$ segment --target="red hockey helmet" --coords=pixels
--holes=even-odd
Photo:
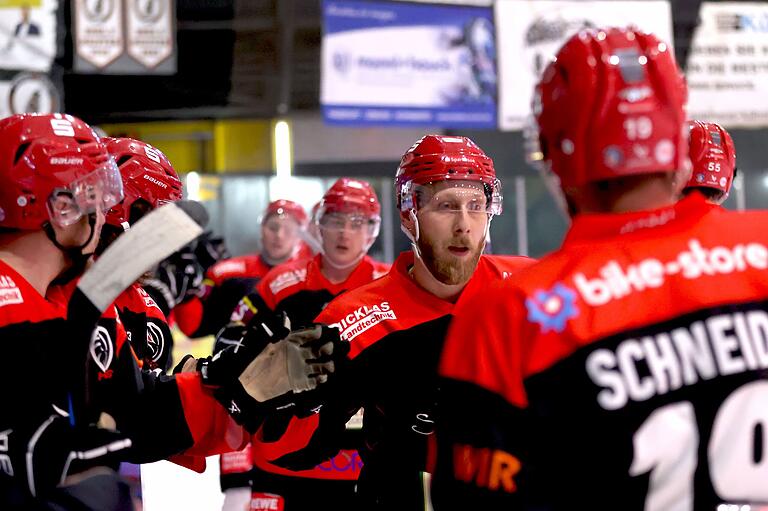
[[[0,227],[27,230],[37,230],[49,220],[61,226],[71,225],[83,216],[99,209],[105,212],[122,200],[123,190],[119,172],[105,146],[90,127],[81,120],[68,114],[18,114],[0,120]]]
[[[544,71],[535,92],[532,108],[537,124],[541,155],[548,169],[558,177],[562,188],[579,187],[589,183],[625,176],[683,170],[688,170],[685,107],[687,90],[683,77],[677,66],[672,49],[653,35],[630,28],[584,29],[569,39]]]
[[[502,211],[502,202],[501,185],[496,176],[493,161],[470,138],[457,136],[427,135],[419,140],[403,155],[395,177],[396,198],[398,208],[403,211],[413,208],[416,203],[414,199],[414,185],[422,185],[446,180],[482,182],[486,192],[488,213],[499,215]]]
[[[106,222],[116,227],[123,227],[132,220],[131,215],[131,209],[137,201],[144,201],[153,209],[165,203],[179,201],[182,197],[182,182],[167,157],[159,150],[148,144],[141,141],[129,138],[103,138],[102,140],[117,164],[122,178],[125,198],[121,203],[110,209],[106,217]]]
[[[297,203],[289,200],[279,199],[268,204],[266,209],[262,218],[262,225],[271,215],[286,216],[290,216],[303,228],[306,224],[308,220],[307,215],[303,207]]]
[[[691,178],[686,187],[691,188],[701,187],[713,189],[722,192],[721,199],[726,199],[733,181],[736,164],[736,154],[733,140],[727,131],[718,124],[699,121],[689,121],[689,153],[693,169]]]
[[[380,205],[374,189],[368,182],[352,178],[341,177],[325,193],[317,210],[314,220],[318,225],[323,225],[322,219],[328,214],[345,214],[365,217],[369,226],[369,234],[374,238],[378,235],[380,223]]]
[[[368,217],[379,217],[380,213],[380,205],[374,189],[368,182],[356,179],[343,177],[339,179],[327,190],[322,199],[318,212],[320,216],[326,213],[358,213]]]

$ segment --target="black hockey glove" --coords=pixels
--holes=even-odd
[[[151,295],[166,314],[177,305],[192,297],[201,289],[204,276],[204,271],[193,252],[185,249],[174,254],[159,264],[152,277],[142,279],[141,283],[147,292]]]
[[[76,428],[71,426],[68,418],[54,414],[41,422],[34,431],[23,432],[14,430],[0,432],[0,455],[4,446],[8,451],[6,462],[10,464],[11,474],[23,481],[30,494],[34,496],[42,496],[63,482],[67,476],[79,473],[88,468],[101,465],[109,466],[118,463],[127,448],[131,448],[131,440],[117,431],[90,426]]]
[[[221,351],[211,358],[202,360],[198,365],[204,383],[218,387],[214,394],[237,422],[253,433],[259,428],[266,414],[276,410],[295,407],[297,398],[301,392],[311,390],[324,383],[335,370],[335,361],[344,352],[336,330],[318,325],[289,333],[285,330],[277,331],[258,321],[252,321],[244,337]]]
[[[226,246],[223,238],[214,236],[209,230],[200,236],[196,241],[194,252],[197,260],[205,272],[217,262],[232,257]]]

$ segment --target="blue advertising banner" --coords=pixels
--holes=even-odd
[[[325,123],[346,125],[417,125],[450,128],[496,128],[498,89],[495,34],[492,8],[479,7],[342,0],[323,0],[324,32],[322,52],[321,102]]]

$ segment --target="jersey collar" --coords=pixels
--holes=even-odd
[[[400,253],[390,269],[389,275],[395,281],[411,296],[420,303],[427,304],[444,314],[450,314],[456,305],[466,296],[472,295],[474,287],[488,282],[488,264],[486,256],[482,255],[478,262],[478,266],[462,291],[456,303],[441,299],[422,288],[409,274],[409,268],[414,265],[414,254],[411,249]]]
[[[651,236],[658,236],[660,232],[668,229],[677,230],[699,221],[703,216],[720,207],[707,202],[701,194],[694,193],[670,206],[653,210],[618,214],[581,214],[574,217],[572,224],[565,237],[564,244],[581,243],[607,238],[632,234]]]
[[[330,282],[321,271],[322,263],[322,254],[316,254],[311,260],[308,270],[307,277],[308,288],[327,289],[337,294],[343,290],[351,289],[358,287],[371,281],[373,272],[373,264],[369,256],[364,256],[347,278],[346,280],[335,284]]]

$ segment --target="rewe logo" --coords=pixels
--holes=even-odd
[[[252,511],[283,511],[284,507],[284,502],[283,497],[274,494],[255,492],[252,493],[249,510]]]
[[[768,268],[768,248],[759,243],[738,244],[732,247],[718,246],[705,249],[697,239],[689,240],[687,250],[679,252],[674,260],[665,263],[655,258],[649,258],[623,268],[615,259],[610,261],[601,268],[597,277],[589,278],[582,273],[575,274],[573,280],[577,290],[586,303],[592,306],[604,305],[614,299],[620,299],[632,293],[660,287],[665,283],[667,277],[679,275],[686,279],[696,279],[703,276],[723,275],[753,269],[763,270]]]

